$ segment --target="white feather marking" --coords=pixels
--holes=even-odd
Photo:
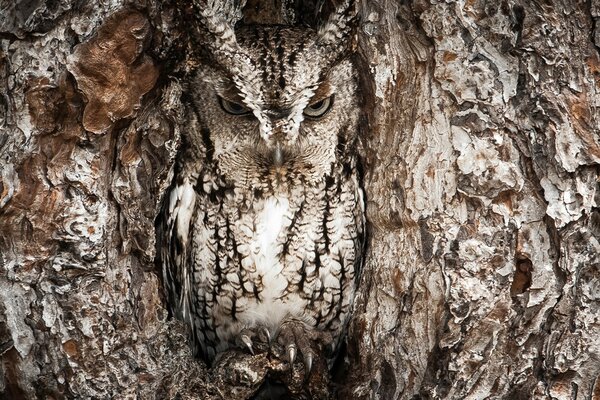
[[[257,110],[254,110],[254,114],[257,118],[259,122],[260,132],[264,140],[268,140],[272,132],[272,126],[270,121],[268,117],[267,117],[262,113]]]
[[[196,195],[192,184],[186,179],[183,184],[176,187],[176,189],[172,192],[170,200],[178,202],[174,209],[174,215],[176,215],[176,224],[175,228],[177,236],[184,250],[183,254],[179,255],[180,259],[178,261],[182,275],[181,279],[182,285],[182,289],[181,296],[179,300],[179,309],[181,310],[183,319],[187,321],[191,319],[189,306],[190,292],[192,284],[188,269],[185,265],[185,250],[187,246],[189,231],[195,205]],[[173,192],[177,194],[177,197],[173,196]]]
[[[174,214],[175,207],[177,206],[178,201],[177,190],[172,190],[169,195],[169,216],[171,219]]]
[[[282,271],[284,266],[280,259],[282,241],[277,239],[284,234],[291,221],[289,202],[287,198],[270,197],[264,201],[262,210],[255,216],[255,224],[256,228],[250,242],[250,256],[256,268],[255,274],[260,278],[264,285],[261,294],[261,301],[253,301],[239,317],[244,324],[251,326],[258,324],[264,324],[271,328],[273,334],[283,320],[290,315],[299,315],[303,313],[304,302],[296,295],[287,294],[284,301],[281,298],[287,286],[287,280]]]
[[[186,181],[183,184],[177,187],[177,196],[179,201],[176,212],[177,216],[177,225],[176,229],[178,238],[183,244],[187,244],[190,225],[195,205],[195,201],[196,195],[193,186],[190,182]]]
[[[283,158],[282,155],[282,151],[281,144],[278,142],[276,145],[274,155],[274,161],[275,165],[280,166],[282,163]]]
[[[278,252],[276,248],[276,240],[283,227],[284,215],[289,210],[289,204],[286,198],[279,199],[272,197],[265,201],[263,210],[257,215],[257,230],[255,239],[259,245],[260,252],[258,254],[257,261],[258,270],[262,273],[267,273],[271,271],[273,266],[279,262],[275,258]]]

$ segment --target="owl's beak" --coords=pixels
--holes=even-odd
[[[273,161],[275,166],[281,166],[283,162],[283,154],[281,146],[281,143],[277,142],[275,148],[274,148],[272,153]]]

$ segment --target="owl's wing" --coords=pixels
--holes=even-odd
[[[170,310],[174,316],[188,323],[192,321],[192,307],[193,303],[192,294],[192,271],[190,245],[191,241],[190,230],[194,214],[196,195],[193,184],[185,178],[181,181],[174,184],[163,204],[159,226],[159,234],[161,239],[160,260],[163,276],[163,281]]]

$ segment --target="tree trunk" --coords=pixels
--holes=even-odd
[[[361,144],[369,228],[366,262],[348,340],[345,370],[337,376],[339,398],[364,399],[526,399],[600,399],[600,208],[598,111],[600,79],[599,36],[596,25],[600,7],[598,0],[497,1],[365,1],[359,8],[358,50],[362,63],[361,73],[368,105]],[[245,399],[254,393],[266,375],[267,359],[232,351],[212,371],[192,358],[183,326],[168,317],[156,266],[154,222],[177,154],[182,121],[179,78],[192,59],[193,43],[187,36],[195,20],[193,8],[183,0],[166,1],[42,2],[0,0],[0,349],[3,398],[154,398]],[[297,4],[291,1],[252,2],[245,10],[247,19],[258,20],[276,7]]]

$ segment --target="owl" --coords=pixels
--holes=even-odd
[[[228,13],[213,5],[199,7],[202,34],[205,39],[199,64],[187,80],[183,102],[187,119],[182,131],[182,146],[174,172],[173,184],[165,197],[159,232],[162,242],[160,261],[169,305],[174,315],[189,325],[196,354],[210,363],[221,351],[240,346],[253,353],[258,342],[279,343],[292,366],[297,357],[309,371],[314,358],[322,355],[331,364],[345,331],[352,307],[360,271],[365,228],[363,192],[361,186],[357,146],[361,108],[358,77],[352,55],[351,6],[346,4],[335,11],[320,28],[276,25],[236,25],[235,11]]]

